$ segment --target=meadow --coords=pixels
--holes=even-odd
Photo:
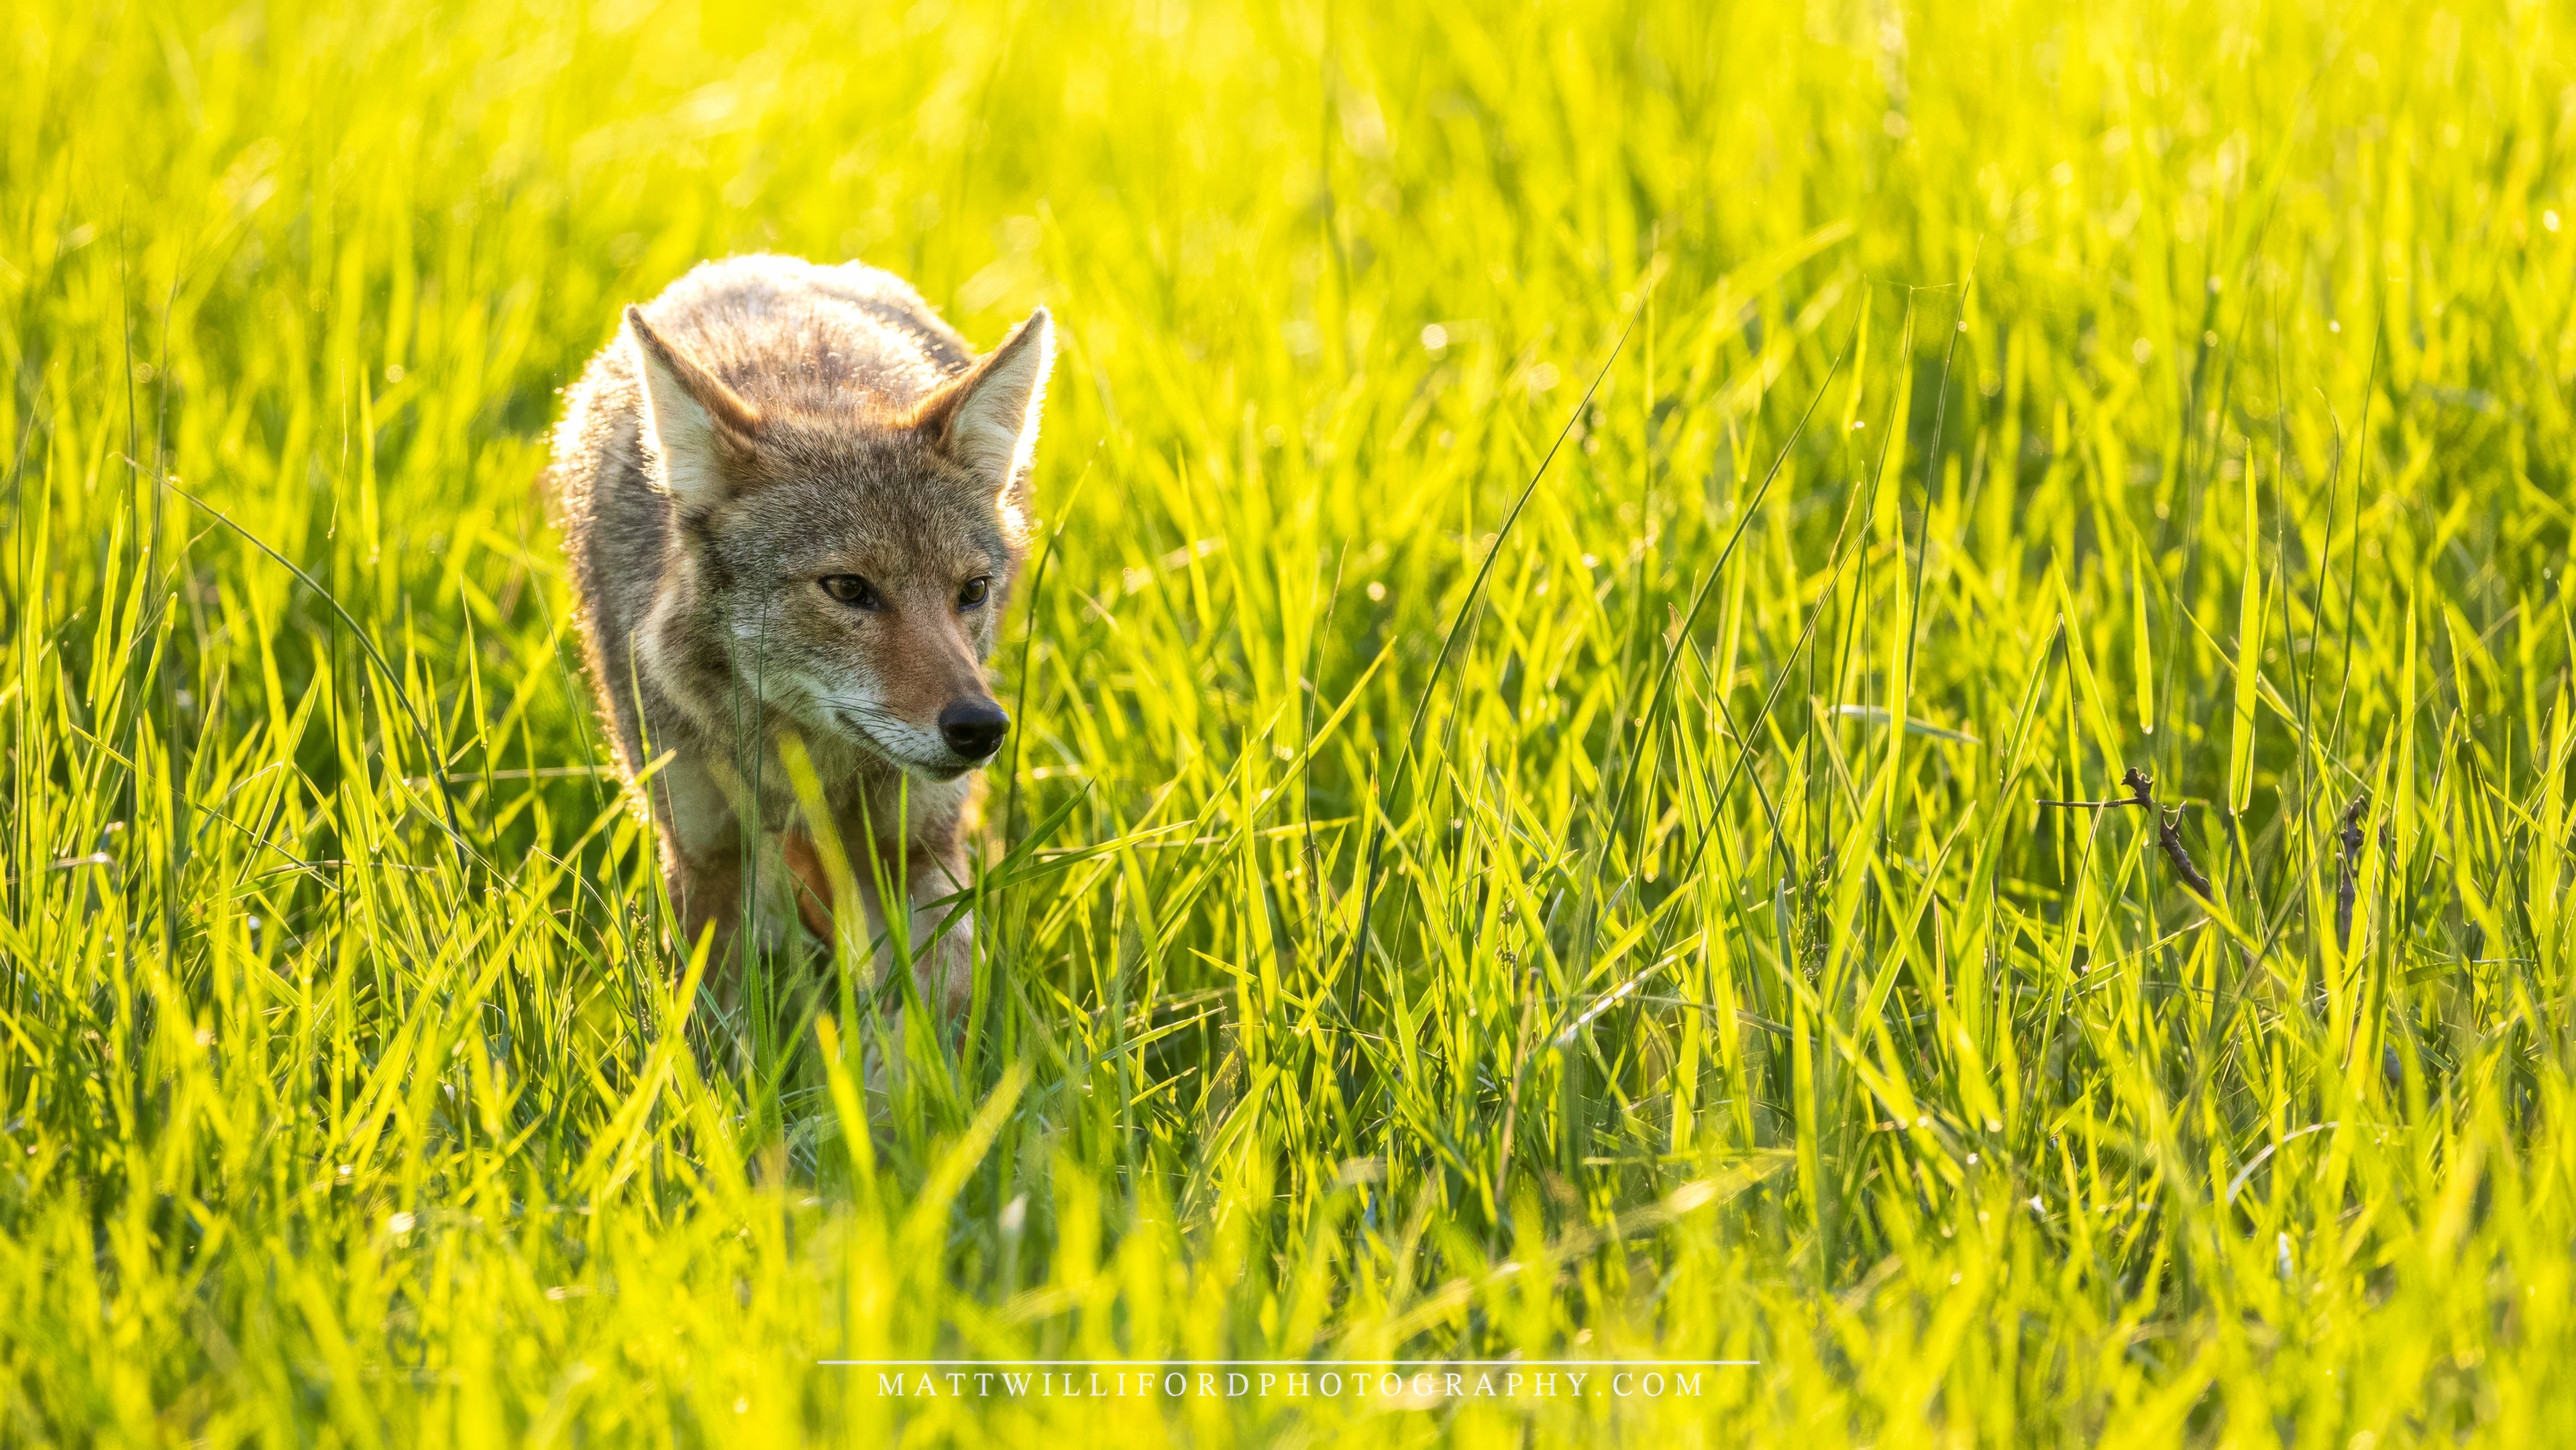
[[[850,1443],[2454,1446],[2576,1444],[2576,909],[2571,909],[2571,393],[2576,369],[2576,62],[2563,5],[2252,0],[1794,4],[919,0],[838,8],[618,0],[30,0],[0,31],[0,1444],[260,1445]],[[860,964],[780,965],[733,1020],[699,1002],[641,826],[607,773],[538,476],[561,389],[637,301],[703,258],[752,249],[899,271],[980,347],[1044,302],[1063,341],[1038,468],[1041,532],[992,671],[1017,725],[987,790],[972,1019],[959,1041],[887,1033]],[[1661,1394],[1310,1393],[891,1394],[866,1359],[1119,1361],[1731,1360]]]

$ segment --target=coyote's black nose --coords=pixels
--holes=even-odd
[[[991,700],[960,699],[947,705],[938,716],[939,727],[948,746],[958,755],[970,760],[983,760],[996,750],[1009,729],[1010,721],[1007,713]]]

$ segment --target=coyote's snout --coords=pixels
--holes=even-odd
[[[925,991],[955,1011],[968,990],[964,921],[936,942],[926,903],[958,889],[974,767],[996,754],[1011,724],[983,675],[1028,531],[1028,468],[1052,354],[1050,321],[1042,309],[980,359],[902,281],[875,269],[756,255],[702,265],[645,307],[627,307],[621,329],[570,391],[552,466],[592,674],[628,781],[636,781],[659,831],[666,877],[692,943],[712,926],[721,963],[746,922],[775,940],[795,918],[828,935],[831,869],[814,842],[838,839],[878,939],[905,916]],[[804,819],[779,747],[795,737],[819,775],[831,830]],[[891,912],[873,883],[899,877],[906,900]]]

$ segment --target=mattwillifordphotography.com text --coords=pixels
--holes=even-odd
[[[911,1400],[1072,1399],[1273,1399],[1369,1402],[1383,1407],[1424,1408],[1471,1400],[1516,1401],[1571,1399],[1697,1399],[1708,1395],[1712,1376],[1757,1366],[1750,1360],[1395,1361],[1334,1364],[1287,1360],[1113,1361],[823,1360],[821,1365],[862,1374],[877,1398]]]

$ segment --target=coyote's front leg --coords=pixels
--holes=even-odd
[[[662,869],[680,932],[677,949],[683,963],[707,940],[707,964],[701,991],[720,1010],[731,1011],[739,1001],[743,966],[744,876],[748,851],[741,819],[711,769],[686,755],[672,758],[652,780],[649,793],[661,846]]]
[[[909,858],[897,858],[890,842],[880,842],[878,863],[890,879],[902,868],[907,934],[915,981],[923,1000],[951,1030],[962,1024],[970,1007],[972,987],[972,914],[945,900],[963,889],[967,879],[961,852],[925,850],[923,842],[911,842]],[[781,852],[795,887],[798,911],[807,929],[823,941],[833,942],[837,924],[830,878],[818,843],[801,826],[784,833]],[[863,950],[874,942],[871,985],[884,984],[900,956],[877,885],[878,873],[861,852],[851,852],[848,871],[864,915],[852,942]],[[844,834],[843,841],[868,839]],[[844,832],[861,823],[844,822]]]

